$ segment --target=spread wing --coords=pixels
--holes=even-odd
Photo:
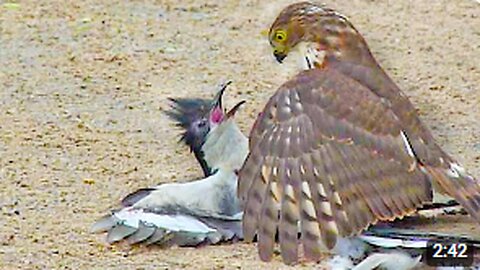
[[[329,59],[328,63],[330,67],[350,77],[363,85],[380,98],[385,98],[389,107],[399,119],[406,134],[407,134],[416,158],[430,178],[435,191],[448,196],[452,197],[463,206],[476,222],[480,223],[480,180],[474,178],[438,145],[429,130],[420,120],[413,105],[408,99],[377,63],[373,66],[366,66],[346,61],[337,61],[334,59]]]
[[[333,69],[304,71],[282,86],[270,100],[255,123],[250,136],[250,153],[239,175],[239,194],[244,210],[243,226],[245,240],[250,241],[258,234],[259,250],[261,260],[271,260],[277,229],[282,257],[287,264],[297,261],[298,253],[297,224],[300,224],[301,239],[306,257],[313,260],[320,258],[320,253],[325,246],[330,249],[335,246],[338,236],[354,235],[379,220],[392,220],[412,212],[423,203],[431,200],[431,185],[426,175],[420,170],[400,121],[392,111],[386,101],[358,82]]]
[[[91,232],[107,232],[107,242],[112,243],[126,239],[129,244],[158,244],[166,247],[171,245],[186,246],[195,246],[209,244],[216,244],[242,238],[241,223],[241,214],[237,209],[236,201],[228,199],[234,196],[228,189],[216,190],[214,177],[218,174],[205,179],[185,183],[163,184],[153,188],[140,189],[126,196],[122,201],[122,209],[116,210],[97,221],[91,228]],[[205,201],[204,205],[199,205],[198,200]]]

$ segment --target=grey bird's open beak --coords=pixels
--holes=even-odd
[[[242,105],[246,103],[246,102],[247,101],[243,100],[238,103],[231,109],[227,112],[226,117],[229,118],[233,117],[238,110]]]
[[[213,100],[212,108],[218,107],[221,109],[223,109],[222,98],[223,100],[223,95],[226,89],[232,82],[233,81],[227,81],[222,85],[220,90],[217,93]]]
[[[286,58],[287,54],[281,52],[275,51],[273,54],[278,63],[283,63],[283,60]]]
[[[212,106],[212,110],[216,108],[218,108],[223,111],[223,102],[222,104],[223,95],[228,86],[232,83],[232,81],[228,81],[222,85],[221,84],[221,88],[216,95],[213,100]],[[228,118],[233,117],[238,110],[246,101],[242,100],[233,107],[225,114],[226,118]]]

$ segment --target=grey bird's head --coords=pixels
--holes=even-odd
[[[228,81],[222,85],[213,99],[187,98],[168,98],[171,102],[171,109],[165,112],[171,119],[175,121],[177,126],[181,127],[183,131],[181,135],[180,141],[186,144],[194,154],[201,166],[205,176],[209,176],[213,173],[212,168],[215,164],[208,164],[204,157],[204,152],[202,148],[210,132],[227,119],[234,115],[237,110],[245,102],[242,101],[237,104],[228,112],[224,111],[222,99],[224,92],[231,81]]]

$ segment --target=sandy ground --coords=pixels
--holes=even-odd
[[[211,97],[219,83],[231,78],[235,82],[227,96],[228,105],[245,98],[249,102],[237,117],[245,133],[267,98],[290,76],[280,65],[275,64],[262,30],[267,29],[279,10],[291,1],[172,1],[56,1],[50,0],[20,1],[16,4],[0,1],[0,269],[278,269],[285,268],[277,258],[269,264],[258,261],[255,245],[237,244],[196,249],[188,248],[163,250],[156,248],[131,248],[123,245],[109,246],[104,241],[105,235],[88,233],[90,225],[114,206],[122,197],[135,189],[163,182],[188,180],[200,176],[200,171],[186,149],[177,144],[178,132],[161,111],[167,107],[166,97]],[[364,35],[377,59],[412,100],[440,143],[475,175],[480,176],[480,3],[472,0],[389,1],[356,0],[326,1],[331,6],[346,14]],[[452,224],[446,228],[460,231],[474,229],[475,225],[466,223],[463,228]],[[297,268],[310,268],[312,264],[300,264]]]

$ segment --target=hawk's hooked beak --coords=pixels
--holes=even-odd
[[[285,58],[286,58],[287,54],[284,52],[280,52],[282,51],[275,50],[273,53],[274,57],[276,58],[277,62],[282,63]]]

